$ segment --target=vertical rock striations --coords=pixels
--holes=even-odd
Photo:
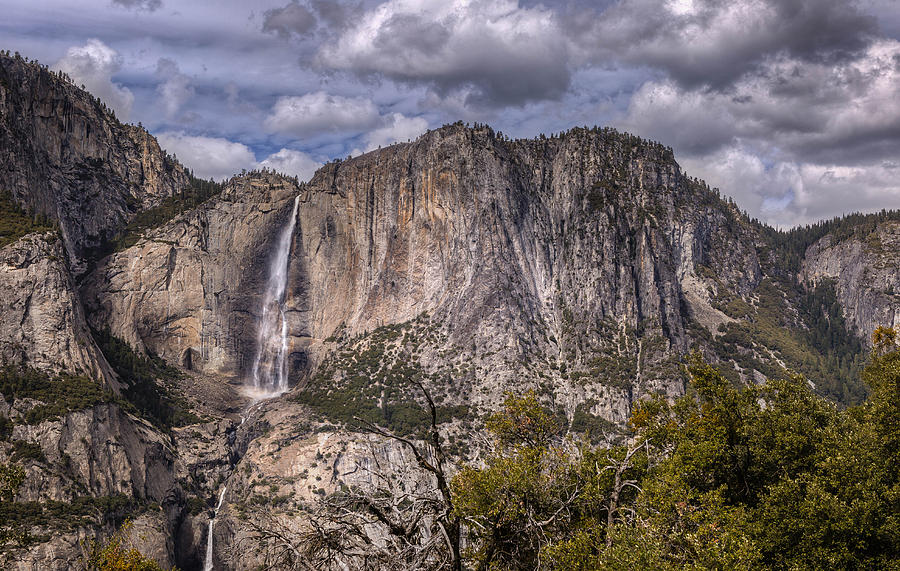
[[[150,232],[133,247],[109,256],[84,280],[83,295],[91,323],[98,328],[107,328],[139,351],[149,351],[187,369],[226,376],[238,380],[250,377],[257,347],[257,326],[268,274],[270,254],[279,233],[288,222],[294,197],[300,191],[293,182],[278,176],[261,174],[236,178],[226,184],[221,194],[199,207]]]

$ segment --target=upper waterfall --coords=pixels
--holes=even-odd
[[[265,292],[263,298],[258,326],[257,347],[253,365],[252,381],[254,390],[264,394],[273,395],[282,393],[288,390],[287,366],[286,359],[288,352],[288,330],[284,307],[291,245],[297,217],[300,195],[295,198],[291,216],[278,238],[275,252],[272,258]]]

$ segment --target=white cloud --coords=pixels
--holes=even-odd
[[[308,181],[319,167],[321,167],[323,163],[314,159],[306,153],[289,149],[283,148],[258,163],[260,167],[266,167],[287,175],[296,175],[300,181]]]
[[[529,101],[558,98],[567,90],[570,80],[568,41],[552,10],[540,6],[523,8],[514,0],[389,0],[368,11],[340,36],[320,49],[316,60],[321,67],[350,71],[364,76],[378,74],[400,81],[417,81],[430,84],[442,93],[461,90],[469,93],[473,100],[494,104],[522,104]]]
[[[418,117],[407,117],[399,113],[394,113],[385,118],[385,125],[375,129],[367,134],[365,138],[367,152],[382,146],[386,146],[396,142],[414,139],[423,133],[428,129],[428,123],[424,118]]]
[[[774,223],[788,225],[847,212],[900,206],[900,186],[895,175],[900,173],[893,165],[900,154],[900,57],[900,41],[880,40],[873,42],[858,58],[841,63],[805,62],[786,56],[770,59],[757,72],[743,76],[729,92],[683,87],[671,80],[649,81],[636,91],[619,126],[674,147],[685,170],[732,195],[753,215]]]
[[[226,139],[200,136],[191,136],[181,132],[164,132],[156,135],[161,146],[171,154],[175,154],[181,163],[193,170],[195,175],[201,178],[210,178],[221,180],[229,177],[243,169],[251,169],[257,166],[255,155],[246,145],[230,141]]]
[[[83,84],[89,92],[98,97],[114,110],[120,120],[127,121],[134,101],[134,96],[128,88],[113,82],[111,77],[121,68],[122,58],[117,52],[98,39],[89,39],[85,45],[69,47],[66,55],[55,64],[53,68],[67,73],[78,84]]]
[[[578,13],[568,21],[573,38],[573,48],[579,60],[602,65],[614,61],[650,66],[662,70],[679,85],[724,88],[774,57],[785,55],[805,62],[846,61],[865,48],[875,27],[874,19],[861,12],[853,1],[841,0],[819,0],[802,2],[779,0],[735,0],[724,2],[720,0],[620,0],[592,18],[590,13]]]
[[[161,96],[166,115],[170,119],[174,118],[183,105],[195,94],[190,78],[181,72],[176,62],[167,58],[158,59],[156,75],[163,81],[157,87],[157,93]]]
[[[648,81],[632,96],[626,117],[619,124],[641,135],[656,138],[690,154],[709,152],[737,140],[760,149],[773,148],[787,159],[803,162],[839,162],[895,157],[900,148],[900,99],[896,95],[900,90],[900,42],[893,40],[882,40],[872,44],[860,58],[837,65],[804,62],[784,56],[769,61],[756,73],[745,76],[728,92],[683,88],[670,80]]]
[[[271,114],[265,119],[265,127],[271,131],[291,134],[295,136],[302,137],[325,133],[336,133],[351,134],[360,133],[377,125],[380,119],[377,107],[369,100],[361,97],[346,97],[328,94],[322,91],[298,96],[287,96],[279,98],[274,105]]]
[[[704,179],[709,184],[738,199],[738,203],[753,216],[782,227],[804,224],[850,212],[878,210],[882,208],[900,208],[900,163],[887,161],[857,167],[828,164],[815,164],[784,161],[765,162],[754,153],[738,146],[730,146],[699,157],[678,159],[687,174]]]

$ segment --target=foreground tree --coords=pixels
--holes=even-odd
[[[131,536],[131,522],[126,521],[114,535],[106,543],[96,542],[91,542],[86,545],[83,567],[86,571],[166,571],[157,562],[143,555],[133,544]],[[171,571],[177,571],[174,567]]]
[[[482,466],[465,468],[453,479],[454,504],[468,531],[470,560],[475,568],[637,569],[701,569],[810,568],[893,569],[900,557],[900,361],[896,334],[882,330],[863,378],[872,393],[866,404],[843,410],[813,393],[810,383],[798,375],[769,381],[759,386],[737,387],[696,356],[689,365],[691,381],[687,395],[672,402],[658,396],[639,404],[631,420],[631,446],[596,448],[559,436],[552,426],[552,416],[533,394],[508,398],[502,411],[488,422],[497,446]]]
[[[620,521],[630,521],[633,512],[627,507],[639,490],[637,483],[647,466],[643,446],[594,449],[585,442],[561,437],[561,425],[549,411],[541,406],[535,393],[530,392],[522,396],[508,395],[502,410],[488,420],[487,427],[495,439],[495,447],[482,467],[465,467],[453,480],[455,509],[466,525],[471,546],[468,555],[475,568],[530,569],[552,567],[571,569],[588,569],[596,566],[595,555],[608,539],[608,528]]]

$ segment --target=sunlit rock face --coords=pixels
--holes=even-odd
[[[49,372],[75,372],[111,381],[109,369],[90,335],[74,282],[67,269],[61,240],[51,232],[27,236],[0,249],[0,289],[3,293],[3,310],[0,314],[0,360],[7,365],[23,365]]]
[[[273,175],[238,177],[229,182],[220,195],[194,210],[151,232],[134,246],[104,259],[84,282],[83,291],[91,322],[97,327],[109,327],[113,334],[124,339],[139,350],[152,352],[187,369],[223,375],[238,381],[251,375],[256,354],[262,295],[266,289],[271,251],[280,231],[290,218],[293,201],[299,190],[292,181]]]

